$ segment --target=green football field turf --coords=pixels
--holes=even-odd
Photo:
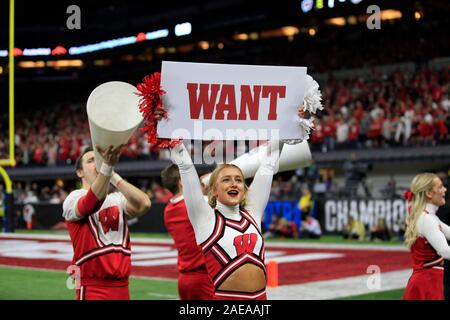
[[[66,283],[68,276],[65,272],[59,271],[45,271],[15,267],[0,267],[0,300],[75,300],[75,291],[67,288]],[[159,300],[178,299],[177,286],[176,281],[164,280],[145,279],[130,277],[130,298],[133,300]],[[341,298],[337,300],[400,300],[403,294],[404,289],[395,290]]]
[[[1,267],[0,268],[0,300],[75,300],[75,290],[68,289],[66,285],[68,274],[62,271],[45,271],[15,267]],[[134,300],[157,300],[178,299],[177,282],[172,280],[160,280],[146,279],[130,277],[130,298]]]
[[[362,295],[346,297],[340,298],[335,300],[401,300],[404,292],[404,289],[396,289],[398,290],[393,290],[374,293]]]
[[[73,300],[75,297],[75,291],[67,288],[66,283],[68,276],[64,271],[47,271],[25,268],[5,266],[0,266],[0,300],[10,299],[13,300]],[[146,279],[142,278],[130,277],[130,297],[134,300],[157,300],[178,299],[177,284],[175,280]],[[350,244],[401,245],[401,242],[397,240],[392,240],[388,242],[377,242],[350,240],[344,240],[342,237],[334,235],[327,235],[318,240],[278,239],[268,239],[268,242],[278,242],[282,241],[289,242],[328,243],[339,244]],[[341,298],[338,300],[396,300],[401,299],[404,289],[395,290]],[[169,234],[132,233],[131,238],[148,238],[169,239]],[[67,231],[60,231],[34,230],[30,231],[24,230],[16,230],[17,233],[34,234],[67,234]]]

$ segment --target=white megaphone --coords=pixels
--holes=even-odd
[[[312,155],[307,141],[305,140],[298,144],[292,145],[285,144],[280,155],[278,172],[282,172],[310,166],[312,163]],[[234,164],[240,168],[244,174],[244,178],[253,178],[260,165],[260,154],[266,154],[267,145],[263,145],[253,149],[249,152],[244,154],[230,162],[230,164]],[[202,183],[208,186],[210,174],[202,176]]]
[[[139,98],[136,87],[128,83],[117,81],[111,82],[107,82],[95,88],[91,93],[87,102],[87,112],[89,123],[92,145],[94,149],[96,165],[97,170],[101,170],[102,158],[95,148],[96,144],[105,150],[111,145],[116,147],[122,144],[126,144],[144,119],[139,111]]]

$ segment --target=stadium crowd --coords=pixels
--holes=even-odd
[[[397,70],[387,75],[375,69],[366,77],[353,77],[340,80],[330,77],[326,83],[321,83],[325,108],[317,120],[311,138],[311,148],[316,151],[328,152],[337,149],[381,148],[400,146],[431,146],[449,142],[450,118],[450,67],[437,70],[423,68],[413,72]],[[82,104],[66,105],[51,109],[37,110],[32,114],[17,114],[15,141],[17,166],[49,166],[73,164],[83,147],[90,144],[89,127]],[[146,138],[142,132],[137,131],[123,151],[122,160],[160,159],[166,156],[161,151],[147,143]],[[0,134],[0,158],[5,158],[8,153],[7,134],[3,129]]]
[[[450,116],[450,80],[449,67],[438,70],[422,69],[413,73],[399,70],[386,75],[373,69],[369,76],[364,78],[349,78],[341,81],[331,78],[323,88],[325,111],[317,122],[311,138],[312,148],[324,151],[331,151],[337,149],[349,149],[402,146],[429,146],[449,142]]]

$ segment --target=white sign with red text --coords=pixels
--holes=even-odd
[[[162,96],[164,105],[168,111],[169,117],[160,121],[158,125],[158,135],[162,138],[177,138],[201,140],[253,140],[276,139],[300,139],[297,111],[303,100],[306,74],[306,67],[268,66],[192,63],[163,61],[161,75],[161,85],[166,94]]]

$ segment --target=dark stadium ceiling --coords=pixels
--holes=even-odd
[[[101,40],[154,30],[163,27],[172,27],[176,24],[187,21],[191,22],[196,33],[203,35],[226,31],[240,32],[250,28],[260,29],[291,24],[310,24],[322,18],[331,17],[346,14],[350,14],[355,11],[364,12],[369,4],[379,4],[382,8],[387,6],[400,8],[404,10],[413,12],[416,6],[425,6],[443,14],[448,10],[448,0],[437,0],[424,2],[411,0],[370,1],[362,0],[358,5],[352,4],[357,0],[335,0],[336,4],[333,9],[315,11],[308,14],[302,13],[300,7],[303,0],[279,0],[275,1],[239,0],[182,1],[178,0],[150,1],[87,0],[35,1],[15,0],[16,6],[16,46],[32,46],[73,45]],[[0,4],[0,47],[6,47],[8,34],[8,0],[3,0]],[[66,23],[69,15],[66,11],[69,5],[79,5],[81,12],[81,30],[67,30]],[[325,7],[329,0],[323,0]],[[309,0],[315,3],[318,0]]]

